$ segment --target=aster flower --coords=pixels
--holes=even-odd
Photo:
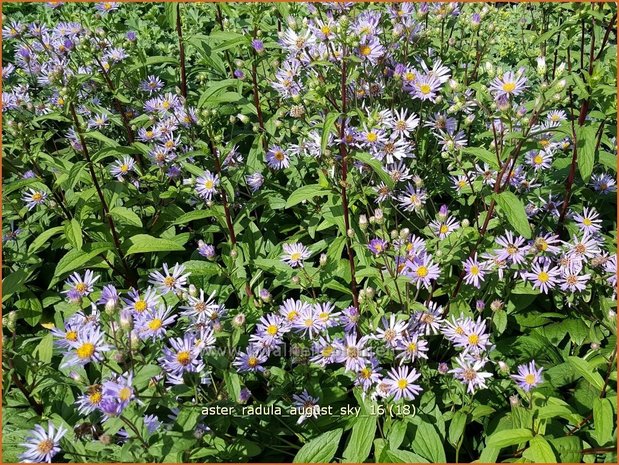
[[[435,76],[428,74],[423,75],[418,75],[415,81],[406,86],[406,90],[414,97],[423,101],[428,100],[433,103],[436,102],[437,94],[441,87],[441,83]]]
[[[283,319],[280,315],[272,314],[268,314],[268,315],[261,317],[256,326],[255,333],[250,338],[250,342],[265,348],[270,348],[281,343],[284,334],[289,331],[289,327],[285,323]]]
[[[425,335],[438,334],[440,331],[443,318],[442,316],[443,312],[443,307],[431,301],[427,306],[426,310],[416,313],[415,318],[410,320],[411,330]]]
[[[296,242],[296,243],[287,244],[283,244],[283,248],[284,254],[281,256],[281,260],[289,265],[294,268],[298,266],[303,267],[303,261],[307,259],[311,256],[311,253],[307,247],[300,243]]]
[[[431,222],[429,224],[430,229],[441,239],[445,239],[449,235],[460,227],[460,223],[453,216],[449,216],[444,220],[442,221],[438,219]]]
[[[299,409],[302,409],[302,414],[297,422],[298,425],[303,422],[306,418],[318,415],[320,408],[318,404],[320,398],[315,398],[310,395],[305,389],[301,394],[293,394],[293,405]]]
[[[266,162],[268,166],[274,169],[278,169],[287,168],[290,163],[290,158],[282,148],[278,146],[273,146],[267,151],[266,156]]]
[[[201,372],[205,366],[199,356],[200,349],[196,344],[195,336],[190,333],[186,333],[183,338],[170,338],[169,343],[171,347],[163,347],[163,356],[158,359],[161,366],[167,373],[173,377],[182,377],[183,373],[188,372]]]
[[[335,305],[330,302],[325,302],[321,303],[317,303],[313,305],[316,314],[318,319],[322,322],[324,328],[328,328],[340,325],[339,324],[340,312],[335,311]]]
[[[324,368],[327,364],[336,363],[336,343],[332,341],[328,335],[320,337],[316,340],[312,342],[312,351],[315,355],[310,358],[310,361],[316,363]]]
[[[482,371],[487,361],[473,359],[465,354],[462,354],[456,358],[457,367],[448,372],[453,373],[455,378],[467,385],[467,392],[473,394],[478,389],[486,389],[486,379],[491,378],[493,374]]]
[[[181,315],[189,317],[194,323],[210,323],[219,319],[222,313],[221,312],[220,305],[215,302],[216,291],[213,291],[206,299],[204,290],[200,289],[198,296],[187,295],[187,305],[181,306],[181,309],[185,310]]]
[[[431,255],[425,253],[423,256],[412,260],[407,260],[405,267],[404,273],[411,278],[411,283],[416,285],[417,289],[422,285],[429,289],[432,280],[436,280],[440,275],[440,269],[438,265],[433,262]]]
[[[381,44],[379,40],[376,36],[372,36],[361,41],[358,47],[358,55],[362,60],[366,60],[373,65],[377,63],[380,58],[382,57],[385,52],[385,48]]]
[[[144,312],[154,309],[158,305],[160,298],[152,287],[149,287],[142,297],[139,292],[133,289],[129,290],[129,298],[122,298],[126,306],[122,309],[129,311],[138,316]]]
[[[494,241],[503,248],[498,251],[497,257],[501,260],[508,261],[514,264],[522,265],[525,261],[526,247],[524,247],[525,239],[519,236],[515,236],[511,231],[507,231],[504,236],[498,236]]]
[[[324,321],[319,317],[314,306],[307,305],[302,308],[297,318],[291,322],[291,327],[297,332],[302,333],[302,335],[312,338],[325,329],[326,326]]]
[[[569,246],[569,250],[568,254],[573,257],[579,258],[581,259],[592,258],[599,254],[601,250],[599,246],[599,241],[593,237],[586,231],[581,239],[574,237],[572,243],[566,244]]]
[[[62,291],[62,293],[67,294],[72,291],[77,292],[81,297],[86,296],[93,292],[94,288],[94,283],[99,279],[99,275],[95,277],[92,270],[87,270],[84,274],[83,278],[79,273],[75,272],[69,277],[65,283],[66,285],[70,286],[70,289]]]
[[[576,292],[581,292],[585,290],[587,284],[591,277],[591,275],[587,274],[580,274],[580,267],[569,267],[561,269],[561,276],[559,281],[561,290],[565,291]]]
[[[527,163],[532,166],[535,171],[546,169],[550,168],[552,163],[552,153],[545,150],[538,151],[531,151],[527,153],[526,158]]]
[[[542,375],[543,367],[537,368],[534,360],[528,364],[518,365],[518,374],[510,377],[517,382],[518,386],[525,391],[528,392],[533,388],[543,382],[543,377]]]
[[[344,363],[346,370],[356,372],[362,369],[369,361],[373,355],[371,349],[365,347],[369,339],[366,335],[358,339],[356,333],[349,333],[345,335],[345,339],[337,344],[337,363]]]
[[[27,449],[20,456],[21,462],[44,462],[51,463],[52,458],[60,451],[59,443],[62,438],[68,431],[62,426],[56,428],[53,423],[49,420],[47,431],[40,425],[36,425],[33,430],[29,431],[29,435],[25,438],[25,442],[19,445]]]
[[[489,344],[489,334],[487,334],[486,322],[479,317],[476,322],[469,321],[463,328],[463,334],[456,336],[453,341],[455,346],[465,349],[464,351],[474,355],[478,354],[486,349]]]
[[[100,3],[95,3],[95,9],[100,13],[103,15],[109,14],[108,13],[116,10],[120,7],[118,2],[102,2]]]
[[[257,350],[250,346],[246,352],[240,352],[232,363],[240,373],[247,372],[251,372],[264,371],[262,364],[266,362],[268,358],[266,354],[261,350]]]
[[[118,304],[120,300],[120,297],[116,288],[113,285],[109,284],[103,287],[99,300],[96,302],[100,305],[104,305],[108,309],[114,309]]]
[[[150,279],[149,282],[157,287],[162,294],[166,294],[171,291],[175,291],[176,292],[184,290],[187,282],[187,277],[191,274],[189,273],[183,274],[185,270],[185,266],[176,263],[172,269],[169,269],[167,264],[163,263],[164,274],[163,274],[158,271],[153,272],[149,274]]]
[[[516,96],[522,93],[526,87],[526,78],[522,75],[508,71],[501,77],[496,77],[490,85],[489,90],[494,94],[495,98]]]
[[[102,389],[102,385],[94,385],[90,386],[86,393],[79,396],[75,404],[78,406],[78,412],[83,415],[87,415],[94,411],[98,409],[103,399]]]
[[[545,294],[556,286],[558,280],[557,279],[560,274],[560,270],[556,267],[552,267],[548,263],[541,265],[535,262],[532,266],[532,271],[523,273],[524,278],[532,282],[534,288],[540,290]]]
[[[467,284],[472,285],[477,288],[481,288],[481,284],[484,280],[485,273],[484,264],[479,262],[477,258],[476,252],[473,257],[470,257],[463,263],[465,274],[464,280]]]
[[[196,191],[200,197],[206,200],[211,200],[213,196],[217,191],[217,187],[220,183],[218,174],[214,174],[207,170],[204,174],[196,179]]]
[[[402,398],[406,400],[413,400],[420,394],[422,390],[420,386],[414,383],[421,375],[413,368],[410,369],[404,365],[396,368],[391,369],[386,380],[389,386],[389,392],[394,396],[394,400],[396,401]]]
[[[357,372],[357,376],[355,380],[355,385],[361,386],[364,391],[368,391],[375,385],[379,384],[382,380],[382,376],[379,371],[380,370],[380,366],[378,362],[374,357],[366,365]]]
[[[375,238],[371,240],[370,241],[368,245],[369,250],[376,256],[380,255],[385,251],[388,246],[388,242],[384,240],[379,238]]]
[[[122,160],[116,161],[110,170],[110,173],[114,176],[120,181],[123,181],[125,175],[127,175],[130,171],[134,171],[135,162],[132,158],[128,156],[124,156]]]
[[[136,324],[136,330],[141,340],[152,339],[154,340],[163,338],[166,334],[166,327],[172,324],[176,319],[176,315],[172,315],[172,307],[160,306],[158,309],[148,310],[141,314]]]
[[[70,351],[66,354],[68,358],[61,366],[61,368],[78,365],[85,365],[91,362],[100,362],[103,358],[103,352],[110,350],[110,348],[105,342],[105,335],[97,326],[88,326],[82,331],[78,332],[77,337],[75,341],[70,341]]]
[[[396,355],[396,359],[400,359],[400,364],[407,362],[414,362],[416,359],[421,358],[428,359],[426,353],[428,350],[427,343],[424,339],[420,339],[417,333],[407,336],[398,341],[396,349],[399,353]]]
[[[160,90],[164,87],[164,82],[158,77],[153,75],[149,75],[145,80],[141,81],[139,88],[143,91],[151,94]]]
[[[395,314],[391,314],[388,320],[385,316],[381,320],[382,327],[376,328],[376,333],[372,338],[383,341],[387,347],[395,348],[398,345],[402,338],[403,334],[407,327],[407,322],[403,320],[398,320]]]
[[[260,189],[264,182],[264,177],[261,173],[257,172],[250,175],[246,176],[246,182],[248,187],[252,190],[250,191],[255,192]]]
[[[103,383],[102,388],[103,396],[107,399],[111,399],[121,404],[123,409],[129,404],[131,400],[135,398],[135,393],[132,386],[133,376],[132,372],[126,374],[117,376]]]
[[[602,174],[593,174],[591,178],[591,184],[594,190],[600,193],[605,194],[611,193],[616,191],[616,181],[613,177],[604,173]]]
[[[279,308],[279,312],[285,319],[285,320],[289,325],[296,321],[305,310],[311,307],[309,304],[300,300],[288,299],[283,302],[283,303]]]
[[[210,260],[211,259],[215,258],[216,254],[216,252],[215,248],[212,244],[208,244],[201,240],[199,240],[198,243],[198,253],[202,256]]]
[[[416,129],[419,124],[419,118],[414,114],[408,115],[406,109],[402,109],[399,113],[394,111],[393,118],[389,125],[393,132],[392,131],[393,136],[398,137],[409,137],[412,131]]]
[[[347,333],[354,332],[356,329],[360,315],[358,310],[355,306],[351,306],[344,309],[340,318],[341,319],[341,323],[344,327],[344,329]]]
[[[25,193],[22,197],[22,201],[26,203],[28,210],[31,210],[37,206],[43,204],[46,200],[48,195],[46,192],[33,189],[29,189],[29,191]]]
[[[601,225],[602,221],[599,214],[594,207],[584,207],[582,214],[575,213],[573,217],[578,225],[580,230],[587,233],[593,235],[600,231],[602,226]]]
[[[427,199],[427,192],[422,188],[418,188],[409,183],[404,194],[400,195],[397,199],[401,207],[406,211],[417,211],[421,210],[425,203]]]
[[[561,242],[558,236],[551,233],[546,233],[535,238],[531,245],[530,250],[535,251],[539,253],[547,253],[552,255],[556,255],[560,252],[560,248],[556,244],[560,244]]]

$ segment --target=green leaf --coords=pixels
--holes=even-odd
[[[448,435],[450,443],[455,446],[459,443],[460,439],[463,435],[467,421],[467,414],[460,410],[455,412],[455,413],[451,421]]]
[[[210,210],[198,210],[186,213],[180,216],[174,220],[173,225],[179,225],[189,223],[189,222],[207,218],[212,217],[217,215],[217,211],[208,209]]]
[[[63,256],[58,263],[54,272],[54,276],[49,286],[49,289],[67,274],[81,267],[98,255],[113,248],[112,244],[106,243],[94,243],[85,245],[82,250],[73,249]]]
[[[359,152],[354,154],[354,158],[363,163],[367,165],[378,175],[380,179],[387,187],[392,188],[394,187],[394,181],[385,170],[381,162],[373,157],[368,153],[363,152]]]
[[[493,168],[498,170],[500,167],[497,158],[496,154],[486,149],[479,147],[470,147],[466,148],[462,148],[462,153],[472,155],[481,161],[488,164]]]
[[[592,367],[590,363],[578,357],[573,356],[569,356],[567,360],[577,372],[581,376],[590,383],[597,389],[601,392],[604,387],[604,382],[601,375]]]
[[[385,450],[384,454],[389,463],[428,463],[428,461],[423,457],[415,453],[409,451],[399,450]]]
[[[157,238],[146,234],[139,234],[131,237],[129,240],[130,246],[125,254],[128,255],[139,253],[161,252],[176,251],[184,251],[184,247],[173,241],[168,239]]]
[[[612,404],[610,399],[604,398],[596,398],[593,403],[593,416],[595,433],[595,437],[599,445],[602,446],[613,440],[613,431],[615,424]]]
[[[494,194],[494,198],[509,222],[516,232],[530,240],[532,233],[523,203],[516,195],[508,191],[506,191],[499,194]]]
[[[495,433],[488,437],[487,446],[500,448],[525,443],[530,440],[533,436],[532,432],[528,429],[521,428],[515,429],[503,430]]]
[[[318,184],[312,184],[303,186],[295,190],[289,197],[286,203],[286,208],[289,208],[293,206],[298,204],[304,200],[311,200],[313,197],[326,195],[330,193],[330,191],[322,187]]]
[[[119,222],[140,228],[143,226],[140,217],[132,210],[128,208],[124,207],[117,206],[110,210],[110,214],[113,218],[115,220]]]
[[[83,239],[82,230],[79,222],[74,218],[73,218],[65,224],[64,232],[68,242],[74,247],[78,250],[81,250],[83,245]]]
[[[337,450],[343,431],[343,429],[339,428],[322,434],[306,443],[298,452],[294,458],[292,463],[326,463],[332,460]]]
[[[358,418],[352,429],[352,432],[346,448],[343,453],[344,461],[356,463],[364,462],[370,454],[371,449],[377,427],[376,417],[372,416],[366,416]]]
[[[598,127],[597,126],[586,125],[588,126],[576,127],[577,147],[577,160],[579,172],[584,182],[588,182],[593,171],[595,156],[596,136]]]
[[[238,402],[240,398],[240,394],[241,390],[240,380],[239,376],[235,373],[227,372],[229,371],[224,371],[223,375],[225,383],[226,388],[229,396],[234,402]]]
[[[50,332],[41,338],[41,341],[34,351],[40,361],[44,363],[50,363],[52,358],[53,352],[53,336]]]
[[[60,226],[57,226],[44,231],[31,243],[28,249],[28,253],[32,254],[39,250],[40,248],[44,246],[51,237],[64,231],[64,227]]]
[[[205,277],[218,275],[221,271],[219,266],[215,263],[203,260],[191,260],[184,263],[183,264],[187,272],[191,273],[192,277],[200,276]]]
[[[15,303],[15,307],[19,309],[19,316],[25,320],[30,326],[36,326],[39,322],[42,316],[43,308],[39,298],[32,292],[28,291],[25,298],[19,300]]]
[[[443,441],[436,430],[436,428],[431,424],[423,422],[417,428],[411,447],[414,450],[422,456],[434,463],[442,463],[446,462],[446,458],[444,450]]]
[[[559,455],[559,461],[562,463],[578,463],[582,460],[582,455],[580,452],[583,448],[582,440],[575,436],[567,436],[563,437],[551,439],[549,441]]]
[[[13,271],[5,275],[5,276],[2,282],[2,302],[4,302],[13,294],[21,290],[25,282],[28,277],[28,273],[22,269],[18,269],[17,271]]]
[[[523,457],[528,459],[535,463],[557,463],[556,457],[549,443],[543,437],[538,435],[531,439],[529,448],[523,452]]]
[[[340,116],[340,113],[336,112],[330,112],[326,117],[323,125],[323,129],[321,137],[321,154],[325,152],[328,142],[331,131],[335,123]]]

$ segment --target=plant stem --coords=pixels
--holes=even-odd
[[[177,3],[176,18],[176,29],[178,38],[179,48],[179,53],[181,81],[181,86],[180,88],[181,94],[186,100],[187,96],[187,85],[186,72],[185,51],[183,42],[182,31],[182,25],[180,3],[181,2]]]

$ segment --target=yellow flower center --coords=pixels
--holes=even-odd
[[[121,401],[126,401],[130,399],[132,394],[132,392],[131,388],[127,387],[123,387],[119,392],[119,397]]]
[[[54,442],[50,439],[45,439],[39,443],[36,450],[42,454],[47,454],[52,450],[54,446]]]
[[[527,374],[524,379],[526,384],[531,385],[533,385],[535,382],[535,375],[530,373],[531,374]]]
[[[32,200],[36,202],[41,201],[43,197],[44,196],[40,193],[38,192],[34,192],[36,193],[32,194]]]
[[[445,234],[449,232],[449,227],[447,225],[443,224],[442,223],[439,230],[441,234]]]
[[[415,73],[411,72],[407,72],[405,75],[405,80],[410,81],[411,81],[415,80],[416,76]]]
[[[190,358],[190,353],[187,351],[180,351],[179,353],[178,351],[176,358],[178,362],[179,363],[184,366],[188,365],[190,362],[191,356]]]
[[[153,331],[155,331],[161,328],[162,326],[162,320],[158,318],[155,318],[148,323],[148,328]]]
[[[583,220],[583,224],[586,226],[591,226],[592,224],[592,220],[589,218],[584,218]]]
[[[270,335],[272,336],[278,333],[278,328],[276,325],[272,324],[268,326],[266,332]]]
[[[400,379],[397,384],[398,388],[402,390],[406,388],[408,385],[409,384],[407,380],[405,379]]]
[[[415,352],[417,349],[417,344],[413,342],[410,342],[407,347],[407,348],[409,352]]]
[[[209,179],[204,182],[204,188],[207,189],[213,189],[214,185],[213,181]]]
[[[84,283],[79,283],[75,286],[75,290],[81,294],[87,291],[87,285]]]
[[[549,276],[547,272],[543,271],[538,274],[538,280],[543,283],[545,283],[549,280]]]
[[[367,45],[364,45],[360,46],[360,54],[363,56],[368,56],[371,52],[371,48]]]
[[[431,88],[429,84],[421,84],[419,87],[420,92],[425,95],[429,94],[431,90]]]
[[[372,132],[369,132],[366,136],[366,140],[369,142],[376,142],[378,137],[376,133]]]
[[[535,156],[533,160],[536,165],[541,165],[543,162],[544,161],[542,156],[539,154]]]
[[[475,265],[473,265],[472,267],[471,265],[470,271],[469,269],[470,274],[475,276],[479,274],[479,267]]]
[[[321,32],[326,36],[330,34],[331,30],[329,26],[325,25],[321,27]]]
[[[82,344],[76,351],[78,358],[82,359],[86,359],[91,357],[94,355],[95,351],[95,345],[89,342]]]
[[[283,152],[281,151],[276,151],[274,154],[274,158],[280,161],[284,160],[285,156]]]
[[[502,86],[503,91],[507,93],[510,93],[514,91],[516,87],[516,84],[513,82],[504,82]]]
[[[128,172],[129,168],[130,167],[126,164],[122,164],[119,168],[121,172],[126,173]]]
[[[258,359],[254,356],[250,356],[247,361],[247,365],[252,368],[258,365]]]
[[[72,330],[70,331],[68,331],[65,336],[65,339],[71,341],[76,341],[78,335],[76,331]]]
[[[171,276],[168,276],[164,278],[163,283],[166,287],[172,287],[175,285],[176,281],[176,279],[175,278]]]
[[[91,404],[96,405],[97,405],[101,402],[102,398],[102,394],[100,391],[96,391],[91,394],[88,397]]]
[[[369,379],[370,378],[372,374],[372,370],[370,368],[364,367],[360,372],[361,377],[365,379]]]
[[[474,345],[476,345],[479,341],[479,336],[476,334],[472,334],[468,336],[468,340],[469,344]]]
[[[427,267],[425,266],[420,266],[417,270],[416,272],[418,277],[423,278],[425,278],[428,274],[429,272]]]
[[[287,318],[288,321],[292,321],[297,318],[298,314],[298,312],[293,310],[289,312],[288,311]]]
[[[298,261],[300,260],[302,255],[301,254],[300,252],[292,252],[290,256],[291,261]]]
[[[324,357],[328,357],[332,354],[334,350],[332,346],[328,346],[324,348],[323,348],[321,352],[322,356]]]
[[[134,309],[139,313],[140,313],[146,310],[147,306],[147,303],[143,300],[137,300],[134,305]]]
[[[308,318],[304,322],[305,327],[312,327],[314,324],[313,320]]]

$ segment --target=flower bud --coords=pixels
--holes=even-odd
[[[411,231],[407,228],[404,228],[400,230],[400,234],[399,235],[400,239],[405,239],[409,236],[410,232]]]
[[[240,313],[236,315],[235,316],[232,321],[233,326],[237,327],[241,327],[245,324],[246,318],[244,314]]]
[[[354,229],[350,228],[347,231],[347,235],[349,238],[353,238],[355,235]]]
[[[468,219],[464,219],[461,223],[462,227],[467,227],[471,224],[470,223]]]
[[[323,267],[327,264],[328,259],[326,254],[324,253],[320,255],[319,262],[320,266]]]
[[[261,300],[267,303],[271,301],[271,293],[266,289],[261,289],[259,295]]]
[[[236,259],[238,255],[238,252],[234,249],[230,251],[230,257],[234,259]]]
[[[293,276],[291,280],[293,284],[298,285],[300,282],[300,278],[297,276]]]
[[[360,229],[365,230],[367,229],[368,225],[368,220],[366,215],[365,214],[361,214],[359,218],[359,225]]]
[[[191,284],[190,283],[188,290],[189,295],[193,297],[197,297],[198,293],[198,290],[195,285]]]
[[[368,287],[364,290],[366,291],[366,296],[370,299],[372,299],[375,295],[375,289],[372,287]]]

